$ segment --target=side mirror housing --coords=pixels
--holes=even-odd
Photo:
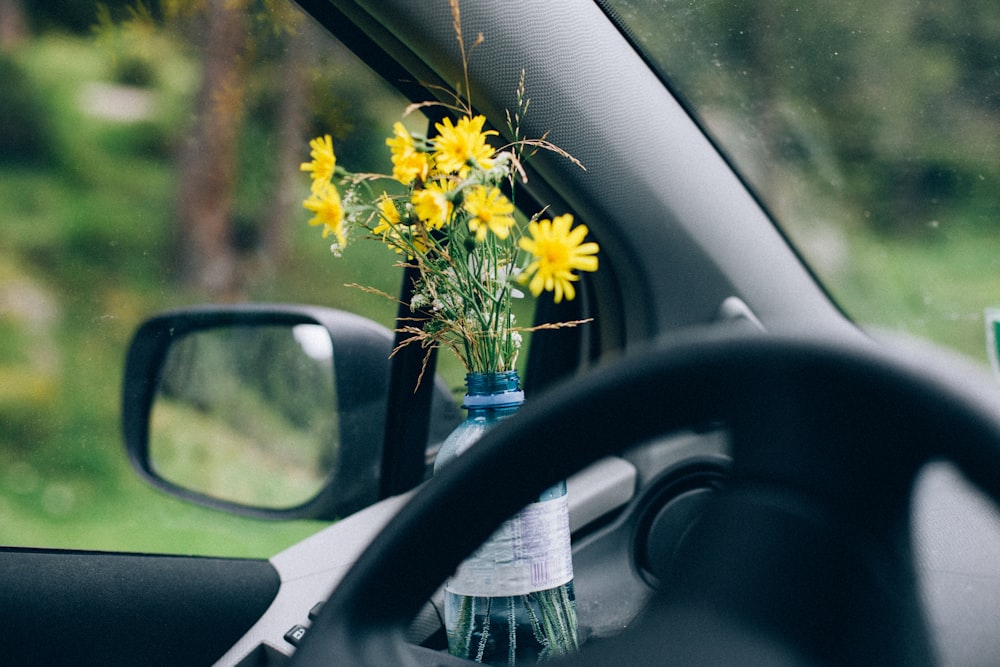
[[[357,511],[378,499],[393,333],[379,324],[353,314],[325,308],[302,306],[239,305],[198,307],[164,313],[145,322],[135,333],[127,355],[123,394],[123,427],[127,453],[135,469],[152,485],[194,502],[235,513],[269,519],[335,519]],[[460,414],[443,383],[436,383],[435,409],[455,412],[446,422],[458,421]]]

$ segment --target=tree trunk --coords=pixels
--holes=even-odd
[[[195,104],[192,128],[181,148],[178,193],[176,252],[175,258],[177,273],[182,283],[211,297],[227,299],[237,299],[241,286],[236,252],[234,247],[230,209],[235,188],[238,154],[238,139],[243,110],[246,31],[243,2],[228,0],[209,0],[200,36],[202,41],[202,82]]]
[[[311,23],[296,20],[293,25],[294,33],[287,38],[281,70],[283,74],[277,120],[277,137],[275,190],[265,224],[262,252],[265,266],[273,270],[279,269],[287,257],[289,246],[289,224],[298,208],[299,185],[303,182],[298,165],[306,159],[303,153],[306,142],[304,135],[306,119],[307,73],[311,65],[309,32],[314,29]]]
[[[23,7],[22,0],[0,0],[0,51],[11,51],[28,36],[28,28]]]

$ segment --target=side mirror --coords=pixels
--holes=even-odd
[[[315,307],[242,305],[202,307],[165,313],[148,320],[137,330],[128,352],[123,393],[123,426],[128,457],[142,476],[154,486],[194,502],[245,515],[274,519],[316,518],[334,520],[377,501],[389,376],[389,357],[394,339],[390,330],[362,317],[341,311]],[[459,412],[442,381],[435,385],[434,408],[455,414],[443,422],[458,422]]]

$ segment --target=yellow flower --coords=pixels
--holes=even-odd
[[[387,139],[385,143],[392,149],[393,156],[415,151],[415,143],[412,136],[401,122],[396,121],[393,126],[394,137]]]
[[[303,203],[304,208],[315,213],[314,217],[308,223],[314,226],[323,225],[323,238],[334,234],[340,247],[346,246],[346,237],[344,229],[344,211],[338,191],[332,184],[327,183],[322,189],[316,190]]]
[[[391,159],[393,164],[393,178],[407,185],[417,179],[426,180],[430,170],[430,157],[427,153],[417,150],[413,138],[402,123],[396,121],[393,127],[394,137],[385,140],[392,151]]]
[[[515,223],[513,216],[514,206],[496,187],[489,189],[482,186],[475,186],[466,193],[463,205],[470,215],[468,224],[470,231],[474,232],[479,243],[485,240],[487,232],[492,231],[499,239],[506,239]]]
[[[409,259],[413,259],[415,253],[426,254],[427,248],[425,241],[416,225],[409,224],[403,225],[399,211],[394,202],[384,192],[377,203],[379,214],[379,223],[372,228],[372,233],[381,235],[383,241],[398,254],[406,253]]]
[[[481,115],[472,118],[466,117],[460,118],[457,125],[453,125],[450,118],[445,118],[444,121],[435,125],[438,133],[434,140],[434,157],[436,166],[445,174],[458,174],[464,176],[470,165],[477,165],[483,169],[493,168],[493,148],[486,143],[487,136],[499,134],[492,130],[482,131],[486,118]]]
[[[449,197],[449,192],[451,185],[445,182],[436,181],[428,184],[426,188],[415,190],[411,196],[411,201],[419,219],[430,229],[441,229],[448,223],[453,211],[453,205]]]
[[[312,191],[316,192],[325,188],[333,177],[336,165],[336,159],[333,148],[331,135],[327,134],[322,137],[313,138],[309,143],[311,150],[310,155],[313,161],[300,164],[300,170],[312,173]]]
[[[559,304],[565,294],[567,300],[575,299],[575,289],[571,283],[579,279],[572,271],[597,271],[599,244],[592,242],[583,242],[588,230],[584,224],[570,230],[573,220],[572,215],[566,214],[553,219],[529,222],[528,229],[531,238],[523,237],[519,240],[519,246],[533,255],[534,259],[524,271],[524,280],[530,279],[529,289],[536,298],[543,290],[554,291],[554,301]]]
[[[372,229],[372,233],[384,236],[399,225],[401,220],[399,212],[394,203],[385,192],[377,202],[379,217],[379,222]]]
[[[392,174],[394,178],[405,185],[408,185],[418,179],[422,181],[427,179],[430,171],[430,155],[420,152],[414,152],[393,160],[393,170]]]

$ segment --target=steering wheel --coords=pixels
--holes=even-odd
[[[632,629],[566,660],[579,665],[659,663],[668,660],[687,665],[932,664],[933,656],[918,592],[910,542],[910,498],[916,473],[928,460],[947,458],[996,502],[1000,499],[1000,424],[997,397],[986,378],[981,385],[923,358],[918,366],[864,341],[853,344],[787,336],[708,336],[651,350],[599,368],[549,391],[497,427],[421,489],[377,537],[337,587],[292,660],[292,665],[358,665],[469,664],[444,655],[419,663],[402,632],[419,609],[456,567],[507,518],[553,483],[622,448],[680,428],[722,424],[731,432],[732,476],[685,535],[660,592]],[[482,488],[506,488],[505,494],[483,495]]]

